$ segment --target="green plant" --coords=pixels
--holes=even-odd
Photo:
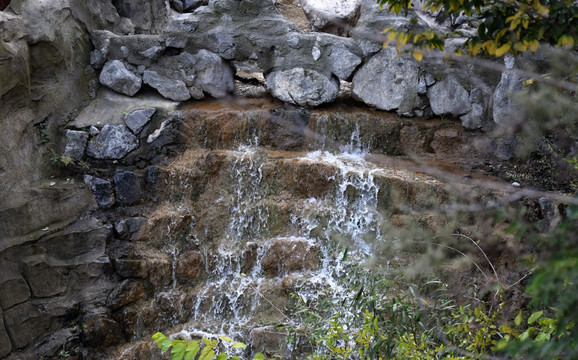
[[[247,347],[244,343],[236,342],[232,339],[226,336],[219,336],[218,340],[214,340],[203,338],[200,340],[174,340],[167,337],[163,334],[158,332],[151,336],[163,354],[171,347],[171,360],[191,360],[195,359],[200,360],[224,360],[229,359],[228,354],[222,351],[217,354],[218,349],[223,349],[225,344],[231,344],[231,349],[244,349]],[[265,360],[265,356],[261,353],[256,353],[252,360]],[[242,357],[236,355],[229,358],[232,360],[240,360]]]

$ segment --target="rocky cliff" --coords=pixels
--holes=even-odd
[[[88,359],[105,357],[109,348],[142,337],[158,326],[173,326],[193,315],[182,308],[197,301],[190,289],[211,277],[213,239],[229,237],[222,215],[237,205],[218,188],[233,190],[229,171],[242,163],[230,152],[245,143],[280,151],[338,150],[358,134],[375,155],[420,155],[434,159],[468,153],[473,157],[497,156],[506,159],[513,157],[514,140],[488,138],[476,129],[490,130],[513,115],[509,90],[519,88],[522,80],[511,74],[493,75],[472,65],[449,64],[434,56],[421,62],[385,47],[371,36],[386,27],[446,26],[425,13],[416,13],[417,25],[385,11],[381,13],[372,1],[336,1],[336,6],[328,8],[321,1],[221,0],[151,0],[36,1],[12,0],[0,16],[0,358],[32,359],[56,357],[63,350]],[[307,198],[322,198],[333,194],[337,169],[295,153],[284,159],[279,152],[264,155],[265,197],[276,191],[286,194],[270,201],[288,201],[298,209]],[[270,204],[267,208],[271,242],[243,242],[243,259],[234,261],[248,272],[258,253],[269,278],[320,267],[316,248],[306,241],[284,238],[293,210]],[[419,200],[420,187],[407,178],[395,179],[382,175],[381,181],[400,191],[412,205],[407,210],[393,209],[381,203],[386,212],[402,216],[429,206]],[[282,305],[287,285],[271,284],[268,293]],[[437,201],[445,202],[443,190],[430,189]],[[452,121],[423,120],[433,116],[451,117]],[[202,243],[174,246],[193,237]],[[307,260],[291,258],[291,246]],[[192,209],[189,213],[178,207],[180,200]],[[163,298],[158,295],[168,289],[175,290]],[[188,190],[177,195],[175,188]]]

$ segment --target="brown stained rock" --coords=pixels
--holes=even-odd
[[[18,271],[17,264],[2,261],[2,265],[0,265],[0,290],[0,307],[3,309],[8,309],[14,305],[21,303],[29,299],[30,295],[30,290],[26,282]]]
[[[250,334],[251,344],[256,351],[262,352],[270,356],[280,355],[283,358],[289,358],[291,353],[287,344],[287,332],[284,330],[276,328],[272,326],[266,326],[252,329]]]
[[[431,143],[431,147],[437,154],[454,155],[459,155],[461,148],[462,143],[463,145],[462,132],[462,128],[457,126],[450,128],[444,128],[437,130],[434,134],[433,140]]]
[[[83,324],[82,340],[84,344],[94,348],[106,348],[118,344],[125,339],[118,323],[104,315],[90,314],[85,316]]]
[[[318,198],[326,195],[333,190],[334,181],[336,172],[336,168],[320,163],[308,163],[293,161],[282,164],[290,167],[286,173],[287,179],[281,180],[286,184],[292,187],[291,192],[296,193],[308,198],[310,197],[314,197]]]
[[[399,138],[400,145],[404,153],[408,155],[419,154],[424,154],[427,150],[427,137],[424,132],[420,131],[419,127],[415,126],[405,126],[401,128]]]
[[[250,242],[246,244],[246,248],[243,253],[241,263],[241,272],[246,274],[251,272],[255,266],[257,261],[259,247],[258,243]]]
[[[138,301],[146,296],[145,289],[141,282],[134,280],[125,280],[116,287],[109,295],[107,301],[107,306],[113,311],[131,303]]]
[[[284,273],[296,271],[313,270],[317,269],[319,265],[319,261],[317,253],[317,248],[308,241],[297,238],[284,238],[277,239],[265,254],[262,261],[263,268],[266,274],[270,276],[278,276]]]
[[[12,344],[6,330],[4,323],[2,310],[0,307],[0,358],[4,358],[5,357],[11,352],[12,348]]]
[[[176,264],[176,269],[175,269],[177,281],[180,283],[186,283],[197,278],[202,270],[203,268],[203,258],[201,254],[197,251],[191,251],[181,254],[178,258]]]

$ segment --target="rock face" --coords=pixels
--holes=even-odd
[[[339,89],[339,83],[334,79],[312,70],[300,68],[271,73],[267,78],[267,86],[271,91],[274,96],[282,100],[296,105],[310,107],[333,101],[337,96]]]

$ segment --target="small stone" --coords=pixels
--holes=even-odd
[[[146,70],[143,74],[143,78],[144,82],[154,88],[164,97],[171,100],[178,101],[184,101],[189,100],[191,96],[184,82],[180,80],[176,80],[162,75],[154,71]]]
[[[98,205],[102,209],[106,209],[111,208],[114,204],[115,200],[112,185],[109,181],[99,178],[88,175],[85,175],[84,180],[85,183],[90,186]]]
[[[521,187],[520,183],[517,182],[513,182],[511,185],[514,187],[519,188]]]
[[[70,159],[74,161],[78,161],[83,158],[86,147],[88,140],[89,134],[83,131],[67,130],[66,135],[67,141],[64,154],[65,156],[70,157]]]
[[[148,109],[142,109],[136,110],[125,116],[124,121],[128,128],[136,135],[140,132],[145,125],[149,122],[152,116],[156,111],[155,107]]]
[[[146,58],[153,59],[157,57],[157,55],[164,49],[160,46],[154,46],[150,48],[149,48],[146,50],[140,52],[140,54]]]
[[[101,83],[115,91],[131,96],[135,95],[140,89],[142,85],[142,79],[127,69],[125,65],[119,60],[113,60],[106,63],[103,68],[99,78]]]
[[[125,126],[120,124],[114,125],[110,124],[106,124],[98,135],[89,141],[87,151],[88,155],[97,159],[108,159],[113,160],[122,158],[130,152],[138,147],[139,142],[136,136]]]
[[[128,171],[122,171],[124,172],[119,172],[114,175],[114,180],[116,191],[116,197],[118,202],[123,205],[131,205],[136,203],[140,201],[142,196],[141,185],[140,177],[136,174],[132,172]]]

